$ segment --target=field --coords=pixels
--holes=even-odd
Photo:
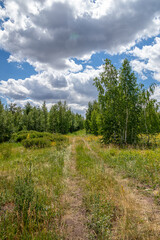
[[[87,135],[83,131],[66,136],[67,140],[64,144],[56,144],[56,141],[52,143],[50,147],[40,148],[26,148],[20,143],[4,143],[0,145],[0,239],[54,239],[60,240],[71,239],[75,240],[82,239],[117,240],[147,240],[151,239],[156,240],[160,239],[160,147],[157,147],[149,149],[128,147],[122,148],[112,145],[105,146],[100,143],[100,137],[95,137],[91,135]]]

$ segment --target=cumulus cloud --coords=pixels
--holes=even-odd
[[[64,101],[66,100],[70,107],[71,105],[74,110],[80,111],[84,111],[89,101],[93,101],[97,96],[97,91],[93,84],[93,79],[100,74],[102,68],[100,67],[96,70],[91,67],[89,69],[88,67],[82,72],[77,73],[59,74],[55,75],[55,72],[49,73],[45,71],[32,76],[23,80],[21,79],[16,80],[14,79],[10,79],[7,81],[1,81],[0,87],[0,91],[4,94],[10,99],[12,99],[19,104],[23,105],[26,101],[30,101],[36,104],[37,102],[41,103],[45,100],[48,105],[56,103],[60,100]]]
[[[145,73],[148,71],[151,71],[152,73],[153,78],[158,81],[160,81],[160,37],[156,37],[155,40],[152,45],[147,45],[142,47],[141,49],[136,47],[131,51],[130,52],[136,59],[131,61],[133,69],[146,79]]]
[[[107,0],[109,1],[99,0],[94,1],[88,0],[30,0],[26,1],[18,0],[4,0],[4,8],[0,6],[0,17],[2,21],[0,32],[0,47],[11,54],[7,62],[16,62],[20,63],[25,61],[32,65],[38,73],[30,78],[16,80],[10,79],[6,82],[1,80],[0,91],[8,97],[14,100],[24,102],[28,99],[36,103],[45,100],[50,104],[62,100],[66,100],[75,109],[84,110],[88,101],[96,98],[97,94],[95,87],[93,85],[93,78],[98,75],[101,69],[84,68],[81,64],[76,63],[73,59],[80,59],[87,62],[91,58],[92,54],[101,51],[113,54],[124,52],[137,42],[144,38],[155,36],[160,33],[160,0]],[[145,79],[144,69],[148,69],[154,72],[154,78],[160,79],[158,64],[157,69],[153,68],[153,61],[159,62],[155,58],[155,53],[151,62],[147,57],[143,62],[141,55],[147,54],[145,49],[139,50],[135,48],[132,53],[140,59],[136,60],[132,63],[137,72],[141,73]],[[159,45],[159,40],[157,37],[155,45]]]
[[[46,64],[56,69],[63,69],[68,66],[67,61],[70,57],[82,58],[93,51],[97,51],[104,50],[112,53],[122,51],[134,44],[135,40],[152,35],[157,34],[158,29],[157,26],[158,17],[160,13],[160,1],[154,0],[130,0],[126,1],[122,0],[116,1],[111,1],[107,4],[104,3],[107,1],[96,1],[96,3],[87,0],[81,1],[75,1],[71,0],[65,1],[47,1],[31,0],[27,1],[11,0],[6,0],[5,3],[6,11],[5,9],[6,18],[8,15],[8,21],[4,21],[3,28],[0,32],[0,37],[1,47],[12,53],[13,57],[17,59],[29,60],[33,62],[38,62]]]

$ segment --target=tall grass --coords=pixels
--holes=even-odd
[[[137,205],[130,196],[116,180],[112,175],[105,171],[105,167],[103,161],[100,162],[99,160],[88,148],[84,147],[84,143],[80,142],[79,143],[76,149],[77,157],[77,169],[81,175],[85,180],[82,184],[84,191],[84,204],[86,208],[88,221],[88,225],[91,230],[91,239],[102,239],[100,240],[109,239],[131,239],[129,240],[136,239],[142,240],[149,239],[159,239],[157,232],[154,232],[153,228],[147,224],[139,212],[139,209]]]
[[[120,149],[113,146],[104,148],[100,147],[101,146],[96,143],[91,145],[95,151],[104,161],[107,165],[121,172],[124,176],[133,178],[137,180],[141,183],[150,188],[155,189],[160,187],[160,165],[159,161],[160,157],[160,148],[158,148],[154,150],[141,150],[130,148],[132,149]]]
[[[11,154],[5,158],[3,156],[3,152],[0,152],[0,230],[0,239],[62,239],[63,237],[60,231],[60,222],[63,211],[60,201],[61,196],[63,192],[63,174],[64,158],[65,148],[61,149],[61,151],[57,151],[55,147],[40,149],[26,149],[18,144],[7,143],[6,148],[12,146]]]

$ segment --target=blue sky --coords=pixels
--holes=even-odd
[[[48,108],[59,100],[66,101],[74,111],[84,114],[88,101],[92,101],[97,98],[97,91],[93,85],[93,78],[99,75],[103,68],[104,59],[109,58],[118,70],[121,66],[121,64],[124,58],[128,58],[133,69],[137,77],[139,83],[143,83],[146,88],[153,83],[157,84],[154,96],[160,102],[160,0],[121,0],[117,1],[111,0],[97,0],[93,1],[89,0],[30,0],[26,1],[10,0],[0,1],[0,98],[5,105],[14,102],[21,106],[25,105],[27,101],[34,105],[41,105],[44,100],[46,101]]]

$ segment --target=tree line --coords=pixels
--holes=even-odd
[[[92,133],[96,135],[101,134],[105,142],[113,142],[125,144],[133,144],[138,142],[139,136],[141,134],[146,134],[148,137],[148,143],[150,134],[155,134],[160,132],[160,121],[159,104],[152,96],[154,92],[155,85],[151,85],[149,89],[145,89],[143,84],[138,85],[136,76],[135,75],[131,68],[129,61],[125,59],[122,64],[122,67],[118,70],[114,67],[110,60],[106,59],[104,66],[103,71],[100,76],[94,79],[94,84],[98,91],[98,101],[94,101],[93,103],[89,102],[88,107],[86,114],[85,128],[87,133]]]
[[[50,111],[47,110],[46,103],[43,103],[42,107],[33,107],[29,102],[22,108],[13,103],[11,103],[8,107],[3,105],[0,100],[0,142],[9,140],[12,134],[19,131],[24,130],[33,130],[41,132],[45,132],[58,133],[65,134],[69,132],[73,132],[84,128],[84,119],[81,115],[77,113],[73,113],[69,107],[67,106],[66,102],[62,103],[61,101],[51,107]]]

